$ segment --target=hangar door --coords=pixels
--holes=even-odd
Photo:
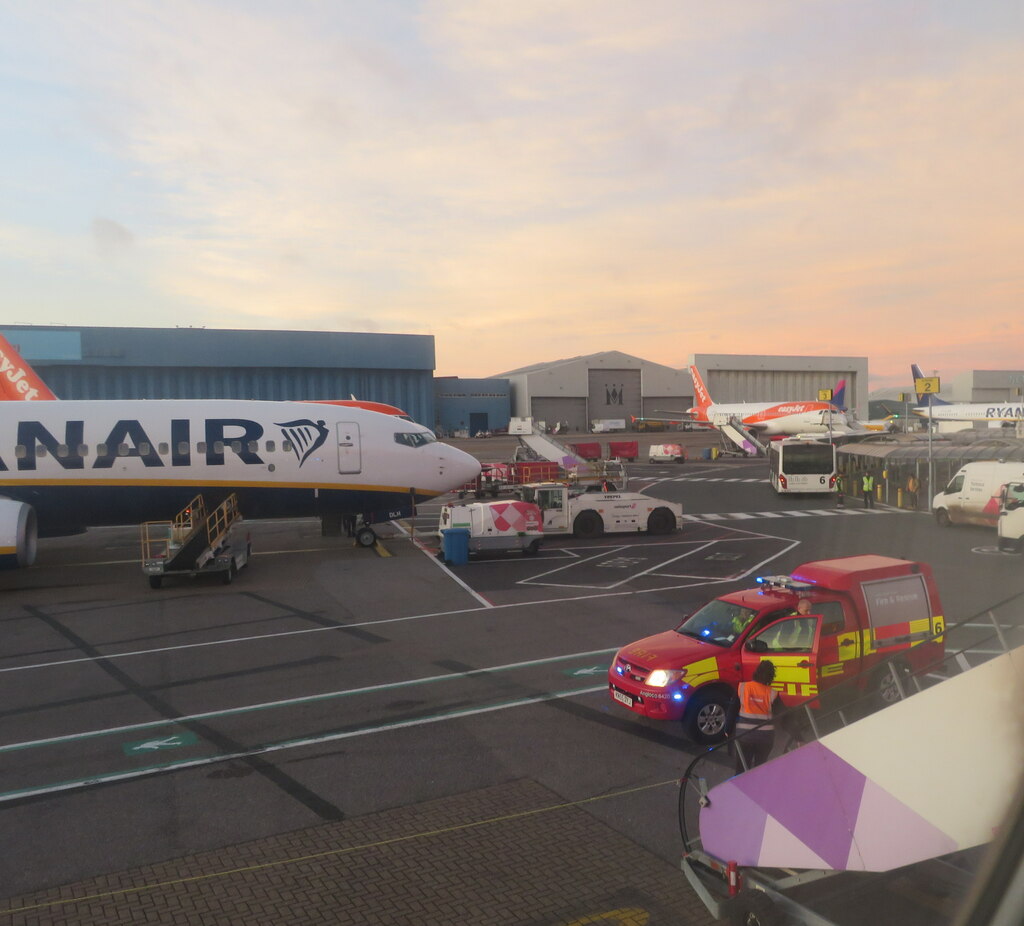
[[[531,413],[535,422],[544,421],[549,427],[553,427],[556,422],[567,422],[569,431],[582,432],[589,430],[586,420],[586,411],[585,400],[581,397],[534,397],[531,402]]]
[[[628,428],[631,416],[642,416],[641,369],[608,370],[604,369],[592,369],[588,372],[589,390],[589,417],[591,421],[602,419],[625,419]]]

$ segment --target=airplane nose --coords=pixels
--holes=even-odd
[[[481,464],[475,457],[463,451],[446,444],[442,444],[443,452],[441,458],[441,491],[451,491],[475,479],[481,471]]]

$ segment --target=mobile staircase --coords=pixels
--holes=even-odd
[[[745,427],[740,419],[735,416],[715,415],[712,423],[721,436],[722,446],[720,453],[730,455],[754,456],[767,454],[767,449],[757,438],[751,430]]]
[[[149,580],[150,588],[159,589],[165,576],[174,575],[193,577],[203,574],[220,573],[225,584],[231,583],[239,570],[247,564],[252,548],[247,538],[239,539],[236,529],[242,518],[236,495],[233,493],[209,513],[202,495],[197,495],[173,520],[145,522],[141,527],[142,567]]]

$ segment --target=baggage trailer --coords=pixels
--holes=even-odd
[[[148,576],[150,588],[159,589],[167,576],[195,577],[208,574],[219,574],[224,584],[231,584],[239,570],[247,566],[251,553],[251,543],[241,530],[242,515],[238,508],[237,496],[233,493],[209,514],[202,496],[197,496],[171,521],[146,522],[142,526],[142,570]]]

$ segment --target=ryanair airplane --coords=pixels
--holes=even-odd
[[[240,510],[249,518],[317,516],[337,524],[344,515],[362,514],[366,525],[408,515],[416,503],[441,495],[475,478],[481,467],[473,456],[437,441],[432,431],[417,423],[356,407],[317,403],[212,399],[186,400],[0,401],[0,559],[10,565],[30,565],[35,556],[36,536],[67,534],[92,526],[129,524],[173,517],[199,493],[214,501],[236,493]]]

